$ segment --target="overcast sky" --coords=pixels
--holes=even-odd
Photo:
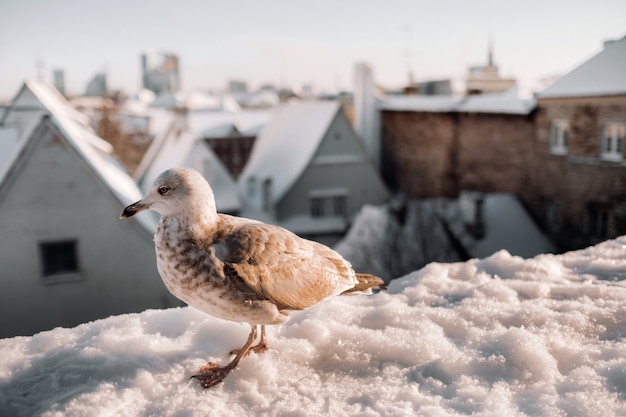
[[[252,90],[264,83],[296,87],[310,83],[317,92],[351,88],[354,62],[365,61],[371,64],[378,84],[388,87],[399,87],[407,82],[409,68],[418,80],[449,78],[461,82],[469,66],[486,63],[488,39],[492,34],[495,51],[494,56],[502,75],[517,78],[522,90],[531,90],[545,77],[563,74],[601,50],[603,41],[626,36],[626,0],[560,1],[552,0],[499,1],[393,0],[377,1],[357,0],[309,1],[287,0],[170,1],[142,0],[0,0],[0,54],[4,68],[0,77],[0,99],[13,97],[24,79],[38,76],[37,62],[41,63],[43,75],[50,80],[53,69],[64,69],[68,93],[83,93],[88,80],[98,72],[106,71],[110,88],[134,92],[141,86],[141,52],[162,50],[179,54],[183,89],[223,90],[229,79],[245,80]]]

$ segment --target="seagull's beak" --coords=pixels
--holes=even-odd
[[[129,218],[142,211],[146,210],[150,208],[151,204],[144,203],[142,199],[126,207],[120,214],[120,219],[124,219]]]

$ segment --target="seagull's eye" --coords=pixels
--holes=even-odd
[[[158,188],[158,190],[159,194],[163,196],[164,195],[170,191],[170,188],[165,186],[162,186]]]

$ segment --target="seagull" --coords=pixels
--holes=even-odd
[[[252,352],[261,353],[268,349],[265,326],[285,323],[289,318],[290,312],[306,309],[338,294],[371,293],[373,288],[384,289],[383,280],[372,275],[356,273],[342,256],[325,245],[301,238],[283,228],[254,220],[217,213],[214,195],[210,186],[201,174],[191,168],[173,168],[162,172],[142,199],[124,208],[120,215],[123,220],[146,210],[153,210],[161,215],[154,238],[158,270],[165,285],[172,294],[189,305],[209,315],[230,321],[249,324],[252,328],[243,347],[232,351],[233,358],[225,367],[209,362],[190,378],[196,378],[205,389],[221,383],[244,357]]]

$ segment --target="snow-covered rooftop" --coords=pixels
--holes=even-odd
[[[216,137],[229,132],[235,127],[240,133],[254,135],[259,134],[262,129],[272,117],[274,110],[242,110],[237,112],[223,111],[189,111],[187,114],[187,127],[198,135],[206,138],[211,137]]]
[[[142,190],[146,193],[160,173],[170,168],[183,166],[197,169],[210,183],[216,198],[217,209],[221,212],[234,212],[239,210],[241,205],[237,191],[236,183],[222,162],[207,143],[198,135],[186,128],[185,115],[181,115],[179,120],[170,129],[166,136],[157,138],[152,144],[141,163],[141,175],[138,181]]]
[[[190,376],[207,361],[226,363],[229,351],[242,345],[249,327],[215,319],[191,308],[155,310],[106,318],[70,329],[59,328],[32,336],[0,339],[0,415],[15,416],[157,415],[196,416],[429,416],[508,416],[577,417],[626,415],[626,236],[587,249],[560,255],[542,255],[526,260],[501,251],[485,259],[451,264],[433,264],[391,283],[388,291],[371,296],[338,297],[303,312],[293,312],[291,321],[268,329],[270,348],[265,354],[251,354],[219,385],[206,392]]]
[[[618,40],[606,42],[602,51],[557,80],[537,95],[541,98],[553,98],[599,96],[622,95],[626,94],[626,36]]]
[[[382,110],[401,111],[443,112],[455,112],[461,102],[461,98],[446,95],[444,96],[431,96],[409,95],[394,95],[386,97],[382,105]]]
[[[75,110],[65,98],[48,82],[35,80],[25,81],[22,88],[14,100],[12,109],[22,106],[31,108],[36,107],[49,116],[52,123],[61,131],[68,142],[84,159],[110,190],[118,199],[122,207],[141,198],[141,193],[136,184],[114,156],[112,147],[109,143],[98,137],[89,125],[89,118],[83,114]],[[8,168],[20,154],[19,149],[13,149],[12,160],[5,161],[5,166],[0,167],[0,182],[4,181]],[[151,217],[145,215],[143,219],[137,219],[151,234],[157,225]],[[28,138],[24,131],[22,135],[18,146],[26,146]]]
[[[525,115],[530,113],[536,106],[536,101],[533,99],[523,99],[518,96],[518,92],[516,87],[504,92],[470,96],[466,97],[444,96],[422,96],[418,95],[396,96],[388,96],[382,105],[382,110],[397,111],[436,112],[456,112],[479,113],[512,114]]]
[[[244,195],[249,179],[254,177],[261,181],[267,178],[272,178],[272,195],[275,201],[279,201],[304,169],[322,140],[326,132],[341,106],[339,102],[331,101],[302,101],[294,103],[289,103],[279,106],[270,120],[256,140],[251,154],[246,166],[240,176],[238,182],[241,194]]]

